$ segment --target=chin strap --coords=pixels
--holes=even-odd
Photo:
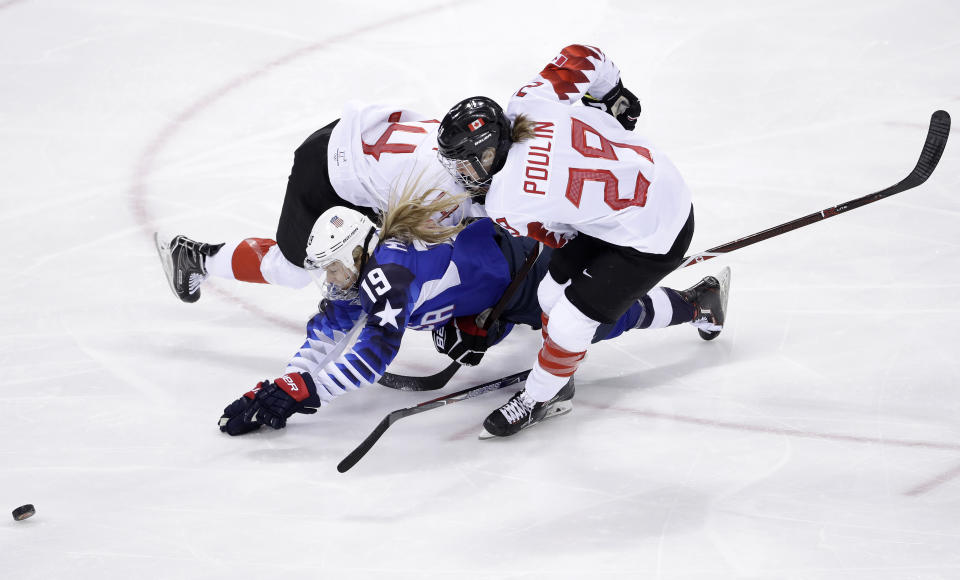
[[[358,282],[359,280],[359,274],[362,273],[372,253],[377,247],[369,248],[372,239],[376,233],[376,227],[371,227],[365,237],[362,249],[363,249],[358,270]]]

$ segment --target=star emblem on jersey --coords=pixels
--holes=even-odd
[[[380,326],[392,325],[393,327],[398,329],[397,316],[402,310],[402,308],[393,308],[388,300],[386,299],[384,309],[381,311],[373,314],[380,319]]]

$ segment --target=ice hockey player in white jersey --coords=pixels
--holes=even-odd
[[[303,267],[307,238],[318,216],[333,206],[344,206],[357,210],[372,218],[387,207],[391,192],[401,189],[409,180],[417,180],[443,193],[460,196],[465,190],[438,163],[435,152],[438,121],[406,109],[352,102],[345,107],[341,118],[314,132],[295,152],[275,239],[250,237],[221,244],[200,243],[182,235],[171,238],[156,237],[157,249],[172,290],[183,302],[196,302],[200,296],[200,285],[208,276],[301,288],[309,284],[313,278]],[[468,196],[460,208],[448,215],[435,217],[440,223],[456,223],[460,216],[483,215],[482,207],[473,207]]]
[[[484,330],[479,320],[498,302],[537,242],[531,239],[511,237],[487,219],[474,220],[468,225],[440,228],[429,223],[428,216],[456,207],[456,197],[423,202],[419,197],[401,197],[386,213],[380,229],[358,212],[342,207],[331,208],[316,221],[307,248],[306,266],[323,281],[325,301],[307,326],[307,340],[289,361],[284,376],[259,382],[256,387],[229,404],[220,418],[219,428],[230,435],[244,435],[265,425],[280,430],[295,413],[311,414],[339,396],[375,383],[399,351],[406,330],[433,330],[436,349],[465,365],[477,365],[487,348],[498,342],[517,324],[540,328],[543,316],[537,299],[538,282],[547,275],[549,260],[536,261],[497,319]],[[609,340],[634,329],[653,329],[695,322],[698,305],[718,302],[717,278],[709,277],[683,292],[661,286],[635,302],[615,322],[598,326],[592,341]],[[552,409],[555,416],[572,409],[572,402],[566,400]],[[723,309],[714,307],[716,319],[722,324]],[[549,256],[551,248],[543,248],[542,255]]]
[[[532,237],[558,249],[552,254],[549,272],[537,290],[544,315],[544,341],[523,390],[486,418],[481,436],[509,436],[549,416],[552,408],[573,396],[566,386],[579,366],[599,324],[613,322],[679,264],[691,241],[694,225],[691,194],[673,163],[648,139],[632,132],[641,107],[635,96],[623,87],[618,68],[598,48],[574,44],[563,49],[537,76],[512,96],[505,111],[492,99],[474,96],[455,105],[442,120],[438,134],[439,156],[453,176],[471,190],[484,196],[487,214],[512,235]],[[708,307],[696,313],[702,337],[711,339],[719,328]],[[581,99],[587,106],[573,106]]]

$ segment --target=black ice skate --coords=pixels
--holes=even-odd
[[[731,271],[729,267],[725,267],[717,276],[707,276],[694,286],[686,290],[680,292],[681,297],[695,307],[696,311],[692,324],[697,328],[700,336],[705,340],[712,340],[719,335],[724,325],[729,289]]]
[[[182,235],[175,236],[168,244],[162,241],[159,234],[155,234],[155,241],[157,250],[168,281],[172,290],[183,302],[192,303],[200,299],[199,285],[208,277],[205,265],[206,258],[216,254],[224,244],[213,245],[194,241]]]
[[[573,377],[552,399],[546,402],[537,402],[530,398],[525,389],[517,393],[504,405],[489,415],[485,420],[479,438],[484,439],[495,437],[504,437],[512,435],[543,420],[566,414],[572,410],[572,401],[575,390]]]

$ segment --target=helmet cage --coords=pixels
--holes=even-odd
[[[469,190],[484,190],[490,183],[494,174],[498,172],[504,165],[511,142],[511,124],[498,104],[489,98],[477,96],[469,98],[456,104],[447,114],[441,122],[438,132],[438,157],[441,163],[454,178],[459,183]],[[493,159],[488,168],[484,167],[481,160],[488,149],[494,149]]]
[[[348,302],[352,304],[359,304],[359,274],[355,277],[353,282],[350,286],[343,288],[332,282],[315,274],[314,279],[315,283],[319,286],[322,298],[326,300],[335,301]]]
[[[378,239],[375,226],[366,216],[348,208],[334,207],[321,214],[313,228],[307,244],[307,254],[304,260],[304,268],[313,274],[314,280],[318,285],[324,298],[331,300],[345,300],[357,303],[359,296],[359,276],[363,269],[370,249],[375,247]],[[350,280],[349,284],[338,284],[334,282],[336,278]]]
[[[479,159],[476,155],[470,155],[465,159],[456,159],[447,157],[438,151],[438,159],[458,184],[469,190],[475,190],[484,188],[488,186],[492,180],[492,175],[484,169]]]

